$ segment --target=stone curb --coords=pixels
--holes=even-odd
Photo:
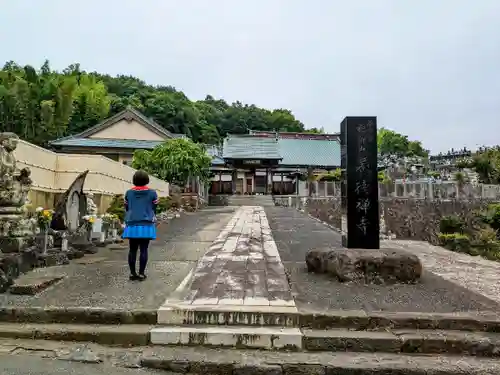
[[[137,346],[145,346],[150,344],[150,336],[149,332],[152,326],[146,325],[80,325],[70,324],[66,325],[62,324],[24,324],[0,323],[0,338],[17,339],[48,340],[55,341],[82,342],[90,342],[105,345],[117,345],[126,347]]]
[[[494,358],[500,357],[498,346],[500,335],[481,332],[476,333],[461,331],[426,330],[364,331],[355,331],[343,329],[336,329],[332,330],[304,330],[302,344],[303,349],[310,352],[346,352],[369,353],[418,354],[433,355],[438,354],[470,356]]]
[[[175,305],[160,307],[161,321],[165,324],[214,325],[234,325],[273,326],[277,325],[310,329],[325,329],[340,328],[371,331],[385,329],[427,329],[486,332],[500,332],[500,315],[492,312],[478,313],[433,313],[411,312],[367,312],[360,310],[339,310],[326,313],[318,313],[295,311],[289,308],[274,309],[269,307],[263,308],[253,306],[239,307],[223,306],[225,307],[197,306],[180,307]]]
[[[140,362],[141,367],[146,368],[171,371],[176,373],[193,374],[228,375],[385,375],[389,374],[400,375],[448,375],[465,374],[460,364],[452,365],[448,364],[443,366],[437,363],[435,368],[415,366],[411,363],[403,365],[394,358],[384,361],[371,358],[360,362],[350,363],[346,361],[342,363],[335,358],[327,364],[299,363],[288,363],[277,360],[272,363],[253,363],[245,364],[243,359],[236,362],[182,360],[172,359],[165,359],[154,357],[141,357]],[[485,375],[485,369],[473,368],[467,370],[467,375]]]
[[[134,324],[155,325],[157,322],[157,313],[156,309],[130,310],[115,310],[103,308],[85,307],[60,308],[56,307],[0,307],[0,322],[23,323],[56,323],[79,324]]]
[[[273,313],[271,308],[267,314],[282,316],[296,323],[288,326],[298,326],[302,328],[317,329],[344,328],[360,330],[401,329],[428,329],[491,332],[500,332],[500,316],[495,313],[431,313],[409,312],[367,312],[360,310],[339,310],[326,313],[290,312],[279,312]],[[0,322],[21,323],[51,323],[74,324],[101,324],[105,325],[122,324],[134,324],[157,325],[157,309],[115,310],[103,308],[87,307],[62,308],[52,307],[0,307]],[[184,312],[191,317],[189,324],[213,324],[215,315],[219,314],[223,316],[231,312],[230,305],[227,311],[201,311],[196,309]],[[235,314],[244,316],[246,312],[240,311],[234,311]],[[248,314],[260,314],[255,311],[249,311]],[[179,314],[174,307],[172,314]],[[208,319],[201,319],[204,315]]]
[[[372,331],[372,330],[389,329],[393,330],[404,329],[448,330],[465,331],[494,332],[500,332],[500,316],[496,313],[485,312],[484,314],[466,313],[430,313],[408,312],[367,312],[360,310],[339,310],[323,314],[317,314],[299,313],[299,324],[301,328],[320,329],[343,328]]]
[[[331,229],[336,232],[340,234],[342,234],[342,233],[339,229],[328,223],[319,219],[304,211],[308,217],[324,225],[330,229]]]

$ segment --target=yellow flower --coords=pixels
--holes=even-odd
[[[88,221],[90,223],[94,223],[95,219],[92,217],[90,217]]]
[[[49,218],[52,214],[50,210],[44,210],[43,212],[43,216],[48,218],[48,216]]]

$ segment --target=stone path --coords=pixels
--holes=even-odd
[[[234,215],[212,244],[207,252],[200,260],[192,275],[191,283],[181,304],[188,305],[215,305],[282,306],[294,307],[294,303],[283,266],[263,208],[256,206],[245,206],[238,209]]]
[[[269,349],[298,348],[302,342],[302,334],[298,328],[284,328],[280,318],[272,315],[277,312],[293,314],[297,312],[285,271],[262,206],[244,206],[239,208],[200,260],[195,268],[178,287],[183,296],[178,299],[169,298],[158,311],[158,323],[167,325],[154,328],[150,331],[151,343],[163,345],[197,345],[201,342],[215,346],[265,348]],[[209,324],[201,325],[197,316],[201,313],[205,321],[205,312],[209,317]],[[267,326],[247,325],[257,321]]]

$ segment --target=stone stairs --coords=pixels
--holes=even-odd
[[[274,206],[274,203],[271,195],[233,195],[229,197],[229,206],[261,206],[265,207]]]
[[[339,311],[326,314],[300,313],[295,307],[265,308],[260,306],[231,309],[231,306],[207,306],[173,307],[168,311],[159,310],[158,321],[162,326],[158,326],[151,331],[151,343],[155,345],[190,346],[306,352],[330,352],[375,353],[419,355],[455,355],[496,358],[500,358],[500,318],[468,314],[457,314],[379,313],[367,314],[363,312],[347,311]]]
[[[366,375],[393,373],[409,375],[500,374],[500,319],[495,313],[450,313],[446,314],[344,311],[324,313],[299,311],[295,308],[251,306],[235,308],[228,306],[193,306],[189,308],[172,306],[170,310],[159,310],[156,325],[140,311],[124,311],[112,313],[99,309],[80,311],[71,316],[61,309],[54,308],[43,313],[16,308],[16,313],[0,312],[0,338],[84,342],[138,348],[140,366],[185,373],[244,374],[290,375],[311,373],[324,375],[340,373]]]

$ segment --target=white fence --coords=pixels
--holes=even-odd
[[[379,183],[379,196],[384,197],[419,198],[424,199],[471,199],[475,198],[492,199],[500,199],[500,185],[474,184],[468,184],[460,185],[453,181],[431,182],[418,182],[409,181],[405,182],[396,182],[388,184],[384,183]],[[341,182],[313,182],[313,192],[312,197],[335,197],[341,195]]]

